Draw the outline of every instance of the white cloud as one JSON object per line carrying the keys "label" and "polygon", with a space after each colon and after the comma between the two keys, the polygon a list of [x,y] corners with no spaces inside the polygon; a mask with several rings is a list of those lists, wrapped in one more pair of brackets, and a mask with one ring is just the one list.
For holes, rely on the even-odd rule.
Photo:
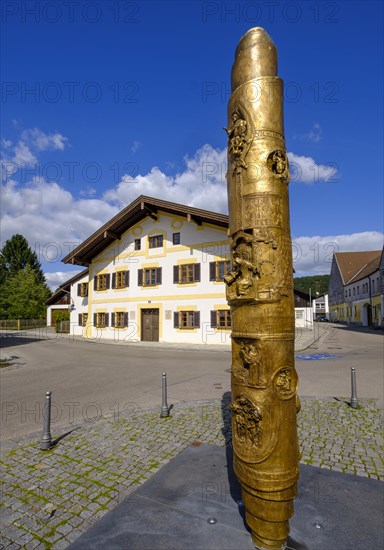
{"label": "white cloud", "polygon": [[21,136],[22,140],[27,143],[33,148],[39,151],[52,150],[64,150],[68,142],[68,138],[59,133],[47,134],[37,128],[23,130]]}
{"label": "white cloud", "polygon": [[54,263],[60,262],[61,258],[117,213],[118,209],[102,200],[98,199],[82,199],[76,200],[73,195],[54,182],[47,182],[41,178],[35,178],[25,186],[18,186],[17,181],[11,180],[2,186],[2,201],[1,206],[2,228],[2,238],[3,242],[16,233],[21,233],[26,237],[30,244],[40,255],[39,260],[43,262]]}
{"label": "white cloud", "polygon": [[62,284],[76,275],[80,273],[83,269],[73,271],[73,270],[70,271],[46,272],[45,275],[48,286],[54,291]]}
{"label": "white cloud", "polygon": [[329,236],[303,236],[293,239],[292,245],[295,274],[296,277],[299,276],[321,274],[330,274],[333,252],[350,252],[376,250],[381,250],[383,246],[384,236],[381,232],[370,231],[350,234]]}
{"label": "white cloud", "polygon": [[321,124],[315,123],[312,127],[307,136],[309,140],[316,143],[322,140],[322,129],[320,125]]}
{"label": "white cloud", "polygon": [[[77,198],[57,183],[36,177],[22,186],[11,175],[2,187],[2,239],[3,243],[15,233],[22,233],[36,251],[54,287],[71,276],[69,272],[54,272],[55,268],[61,269],[60,260],[125,206],[142,194],[174,202],[223,213],[227,212],[226,165],[226,150],[216,149],[209,145],[205,145],[193,155],[184,157],[184,168],[171,177],[157,167],[153,167],[148,173],[139,175],[135,178],[125,175],[116,187],[106,190],[102,198],[95,198],[94,188],[84,189]],[[329,273],[333,251],[381,249],[383,234],[376,232],[365,232],[350,235],[326,236],[301,236],[294,240],[295,275]],[[314,159],[289,153],[290,162],[296,164],[301,173],[300,181],[307,183],[316,181],[315,174],[323,181],[330,181],[333,168],[316,163]],[[24,142],[18,141],[13,154],[31,163],[35,156]],[[39,147],[61,147],[60,143],[65,144],[60,138],[48,140],[38,132],[32,131],[31,135],[35,141],[41,139]]]}
{"label": "white cloud", "polygon": [[47,150],[64,150],[69,140],[60,133],[47,134],[37,128],[23,130],[21,133],[21,138],[13,148],[12,142],[3,138],[2,143],[3,149],[1,161],[1,175],[2,181],[5,181],[20,169],[26,167],[36,166],[38,162],[35,153]]}
{"label": "white cloud", "polygon": [[2,139],[1,142],[2,147],[4,147],[6,149],[10,148],[12,144],[12,141],[4,139]]}
{"label": "white cloud", "polygon": [[113,189],[108,190],[103,196],[104,200],[125,206],[139,195],[142,194],[210,210],[221,212],[227,212],[227,200],[225,175],[226,171],[226,150],[218,150],[209,145],[205,145],[192,157],[184,157],[185,169],[174,176],[168,176],[157,167],[152,168],[150,172],[145,175],[139,175],[134,178],[128,175],[124,176],[119,184]]}
{"label": "white cloud", "polygon": [[142,145],[140,141],[134,141],[131,147],[131,149],[130,147],[132,153],[136,153],[141,146]]}
{"label": "white cloud", "polygon": [[28,146],[23,141],[19,141],[13,149],[14,154],[11,158],[10,161],[18,166],[22,165],[31,166],[37,163],[37,159]]}
{"label": "white cloud", "polygon": [[321,181],[329,183],[339,181],[340,177],[339,169],[336,163],[330,162],[324,165],[322,164],[318,164],[312,157],[300,156],[292,152],[287,152],[290,164],[291,178],[291,183],[298,182],[307,183],[311,184],[321,182]]}
{"label": "white cloud", "polygon": [[319,123],[314,123],[311,129],[307,133],[296,135],[293,136],[294,139],[309,141],[316,143],[320,142],[322,138],[322,135],[323,131]]}
{"label": "white cloud", "polygon": [[86,188],[79,191],[79,196],[82,197],[91,197],[95,196],[97,192],[95,188],[88,186]]}

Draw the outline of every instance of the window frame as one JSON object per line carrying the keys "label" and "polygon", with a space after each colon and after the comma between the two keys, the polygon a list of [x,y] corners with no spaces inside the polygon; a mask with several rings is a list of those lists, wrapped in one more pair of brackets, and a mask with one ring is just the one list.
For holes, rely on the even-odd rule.
{"label": "window frame", "polygon": [[[138,270],[138,286],[147,287],[151,287],[158,286],[162,284],[162,267],[149,267],[147,268],[143,268]],[[146,284],[147,276],[147,272],[151,272],[150,276],[150,280],[152,280],[152,272],[154,272],[154,283]]]}
{"label": "window frame", "polygon": [[78,283],[77,291],[77,295],[80,297],[88,297],[88,290],[89,286],[88,282],[81,282],[83,283]]}
{"label": "window frame", "polygon": [[[100,329],[108,328],[109,324],[109,314],[106,312],[96,312],[94,315],[94,322],[95,328]],[[103,322],[100,322],[101,319],[103,319]]]}
{"label": "window frame", "polygon": [[[217,310],[211,310],[210,314],[211,324],[211,328],[215,328],[219,330],[231,330],[232,328],[231,315],[230,309],[219,309]],[[224,326],[220,324],[220,318],[221,314],[224,314],[225,320]],[[229,317],[229,321],[228,323],[228,319]]]}
{"label": "window frame", "polygon": [[[231,264],[230,260],[216,260],[218,261],[210,262],[209,267],[209,271],[210,275],[209,280],[215,282],[222,282],[224,281],[224,277],[227,272],[230,271]],[[223,273],[221,278],[220,271],[221,265],[223,268]]]}
{"label": "window frame", "polygon": [[[103,273],[101,274],[95,275],[94,280],[94,290],[97,291],[104,291],[109,289],[110,287],[110,275],[108,272],[107,274]],[[101,282],[102,280],[103,284],[101,286]]]}
{"label": "window frame", "polygon": [[201,282],[201,263],[184,263],[184,264],[173,265],[173,283],[176,284],[186,285]]}
{"label": "window frame", "polygon": [[124,329],[128,327],[128,312],[124,311],[116,311],[111,314],[111,327],[115,329]]}
{"label": "window frame", "polygon": [[88,313],[79,313],[79,315],[78,322],[79,326],[84,327],[87,325],[88,321]]}
{"label": "window frame", "polygon": [[141,249],[141,239],[139,238],[135,238],[134,241],[134,250],[136,251],[140,251]]}
{"label": "window frame", "polygon": [[181,330],[194,330],[200,328],[200,311],[190,310],[186,310],[182,311],[174,311],[174,328]]}
{"label": "window frame", "polygon": [[112,289],[115,289],[120,290],[129,287],[129,284],[130,274],[129,270],[125,270],[123,271],[116,271],[116,272],[112,274]]}
{"label": "window frame", "polygon": [[155,248],[160,248],[164,246],[164,238],[163,234],[158,234],[156,235],[148,236],[148,248],[152,249]]}
{"label": "window frame", "polygon": [[173,245],[180,245],[181,241],[181,236],[180,232],[174,232],[172,236],[172,241]]}

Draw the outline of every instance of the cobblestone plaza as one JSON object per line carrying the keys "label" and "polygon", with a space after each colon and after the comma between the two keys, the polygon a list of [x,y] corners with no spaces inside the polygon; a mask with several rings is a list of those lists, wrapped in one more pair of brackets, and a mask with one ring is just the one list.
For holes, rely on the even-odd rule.
{"label": "cobblestone plaza", "polygon": [[[159,408],[147,410],[133,408],[93,422],[89,422],[55,433],[54,426],[52,435],[56,444],[50,451],[39,451],[39,433],[12,443],[2,454],[1,548],[65,548],[125,497],[133,492],[153,474],[189,445],[201,442],[225,446],[231,443],[229,394],[225,393],[222,400],[178,404],[172,409],[170,418],[160,419]],[[382,401],[370,399],[360,400],[360,407],[352,410],[344,399],[326,399],[302,398],[302,408],[298,416],[299,438],[301,449],[301,462],[307,464],[380,480],[384,478],[383,457]],[[335,497],[338,487],[319,487],[314,499]]]}

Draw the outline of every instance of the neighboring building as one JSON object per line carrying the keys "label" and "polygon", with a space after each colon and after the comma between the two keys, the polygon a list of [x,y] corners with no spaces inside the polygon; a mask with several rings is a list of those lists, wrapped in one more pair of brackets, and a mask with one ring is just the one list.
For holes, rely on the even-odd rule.
{"label": "neighboring building", "polygon": [[[62,285],[48,303],[48,324],[52,323],[53,310],[60,307],[62,299],[71,310],[71,333],[92,339],[107,338],[117,341],[145,341],[205,343],[212,344],[230,344],[231,324],[230,309],[226,300],[224,276],[230,267],[230,253],[228,235],[228,216],[144,196],[140,196],[64,258],[63,262],[87,267],[85,270]],[[295,290],[296,326],[310,328],[310,305],[308,296]]]}
{"label": "neighboring building", "polygon": [[305,293],[296,289],[294,290],[295,312],[295,327],[306,328],[312,330],[313,326],[313,318],[311,310],[310,296]]}
{"label": "neighboring building", "polygon": [[379,313],[380,323],[381,326],[384,326],[384,246],[383,249],[381,256],[379,267],[379,282],[380,304],[380,309]]}
{"label": "neighboring building", "polygon": [[59,313],[67,312],[79,308],[80,305],[76,299],[76,294],[74,291],[74,285],[81,281],[88,281],[88,268],[81,273],[76,275],[58,287],[54,294],[46,301],[47,309],[47,326],[56,326],[56,319]]}
{"label": "neighboring building", "polygon": [[313,319],[316,320],[322,317],[327,317],[325,318],[329,319],[329,307],[328,294],[326,293],[318,296],[314,299],[312,301]]}
{"label": "neighboring building", "polygon": [[348,324],[368,326],[378,326],[382,324],[382,311],[383,294],[380,284],[380,264],[382,260],[382,251],[367,251],[365,252],[353,252],[335,253],[333,258],[329,286],[329,299],[330,317],[332,321],[344,322]]}

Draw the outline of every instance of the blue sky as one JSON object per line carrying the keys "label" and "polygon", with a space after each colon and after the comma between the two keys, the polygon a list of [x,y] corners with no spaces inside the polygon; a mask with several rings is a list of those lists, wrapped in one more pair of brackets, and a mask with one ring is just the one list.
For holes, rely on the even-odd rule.
{"label": "blue sky", "polygon": [[380,249],[383,241],[382,194],[383,2],[341,1],[337,2],[191,1],[106,1],[54,2],[2,2],[2,118],[1,129],[3,166],[2,187],[2,243],[16,232],[24,234],[38,254],[50,284],[54,287],[74,273],[74,268],[60,263],[60,258],[141,193],[226,213],[226,107],[230,92],[230,73],[237,44],[242,35],[253,26],[263,26],[274,40],[279,52],[279,74],[285,81],[285,134],[294,178],[290,185],[291,222],[296,274],[329,273],[332,251]]}

